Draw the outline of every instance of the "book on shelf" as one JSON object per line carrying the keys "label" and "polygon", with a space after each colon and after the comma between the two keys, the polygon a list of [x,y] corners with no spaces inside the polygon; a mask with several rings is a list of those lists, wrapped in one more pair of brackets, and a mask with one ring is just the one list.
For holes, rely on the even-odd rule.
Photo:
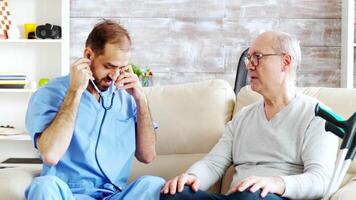
{"label": "book on shelf", "polygon": [[0,89],[24,89],[25,88],[25,84],[21,85],[13,84],[0,84]]}
{"label": "book on shelf", "polygon": [[14,73],[15,74],[5,73],[0,73],[0,89],[24,89],[26,82],[26,75],[22,74],[18,74]]}
{"label": "book on shelf", "polygon": [[26,78],[26,76],[24,75],[4,75],[0,74],[0,80],[25,80]]}

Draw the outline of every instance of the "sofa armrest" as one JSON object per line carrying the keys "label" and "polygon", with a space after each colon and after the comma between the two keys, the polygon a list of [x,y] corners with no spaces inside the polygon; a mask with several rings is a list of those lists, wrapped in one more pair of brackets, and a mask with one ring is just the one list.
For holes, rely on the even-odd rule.
{"label": "sofa armrest", "polygon": [[331,199],[332,200],[354,200],[356,196],[356,180],[354,179],[353,179],[345,185],[343,186],[335,193]]}
{"label": "sofa armrest", "polygon": [[20,200],[24,199],[24,193],[27,188],[30,184],[32,182],[33,178],[39,175],[41,169],[41,165],[31,165],[31,166],[12,168],[1,169],[0,172],[0,195],[1,193],[0,199]]}

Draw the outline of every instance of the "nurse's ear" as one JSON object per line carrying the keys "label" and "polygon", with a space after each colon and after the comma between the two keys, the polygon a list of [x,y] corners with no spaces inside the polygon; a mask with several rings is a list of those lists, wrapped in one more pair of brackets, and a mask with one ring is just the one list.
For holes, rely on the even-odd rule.
{"label": "nurse's ear", "polygon": [[84,51],[84,57],[91,60],[93,59],[93,55],[94,53],[90,47],[86,47]]}

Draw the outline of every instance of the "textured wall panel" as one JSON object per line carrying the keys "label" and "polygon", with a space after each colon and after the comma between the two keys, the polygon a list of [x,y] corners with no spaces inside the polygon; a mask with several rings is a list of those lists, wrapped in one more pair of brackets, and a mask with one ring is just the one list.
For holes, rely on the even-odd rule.
{"label": "textured wall panel", "polygon": [[291,33],[297,36],[300,41],[302,46],[341,46],[341,19],[280,19],[280,30]]}
{"label": "textured wall panel", "polygon": [[143,67],[151,67],[155,74],[155,84],[165,85],[217,78],[224,79],[233,84],[239,58],[243,50],[247,48],[252,40],[263,30],[281,30],[295,35],[301,41],[303,56],[302,63],[298,75],[298,86],[323,86],[340,87],[340,73],[341,15],[341,0],[258,0],[254,1],[242,0],[144,0],[113,0],[95,1],[73,0],[71,4],[71,61],[81,56],[83,51],[85,39],[92,28],[101,18],[111,18],[119,21],[129,30],[133,43],[132,62]]}
{"label": "textured wall panel", "polygon": [[330,19],[336,19],[341,18],[341,0],[279,0],[282,7],[280,11],[280,18],[294,18],[315,19],[327,18]]}
{"label": "textured wall panel", "polygon": [[71,17],[108,17],[113,18],[117,17],[132,18],[140,17],[151,18],[162,18],[160,17],[169,18],[173,17],[182,18],[223,18],[225,11],[225,1],[221,0],[104,0],[98,1],[76,0],[71,0]]}

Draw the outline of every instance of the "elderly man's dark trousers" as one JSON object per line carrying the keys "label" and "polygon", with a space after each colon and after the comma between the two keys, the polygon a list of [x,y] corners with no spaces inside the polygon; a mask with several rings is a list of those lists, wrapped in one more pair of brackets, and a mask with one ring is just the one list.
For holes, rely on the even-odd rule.
{"label": "elderly man's dark trousers", "polygon": [[210,193],[205,191],[200,190],[196,192],[193,192],[189,187],[185,187],[183,191],[174,195],[168,195],[170,194],[165,195],[161,194],[160,200],[263,200],[286,200],[286,198],[281,197],[277,195],[269,193],[264,199],[260,195],[261,190],[254,193],[250,192],[247,190],[243,192],[240,192],[227,195],[218,194],[214,193]]}

